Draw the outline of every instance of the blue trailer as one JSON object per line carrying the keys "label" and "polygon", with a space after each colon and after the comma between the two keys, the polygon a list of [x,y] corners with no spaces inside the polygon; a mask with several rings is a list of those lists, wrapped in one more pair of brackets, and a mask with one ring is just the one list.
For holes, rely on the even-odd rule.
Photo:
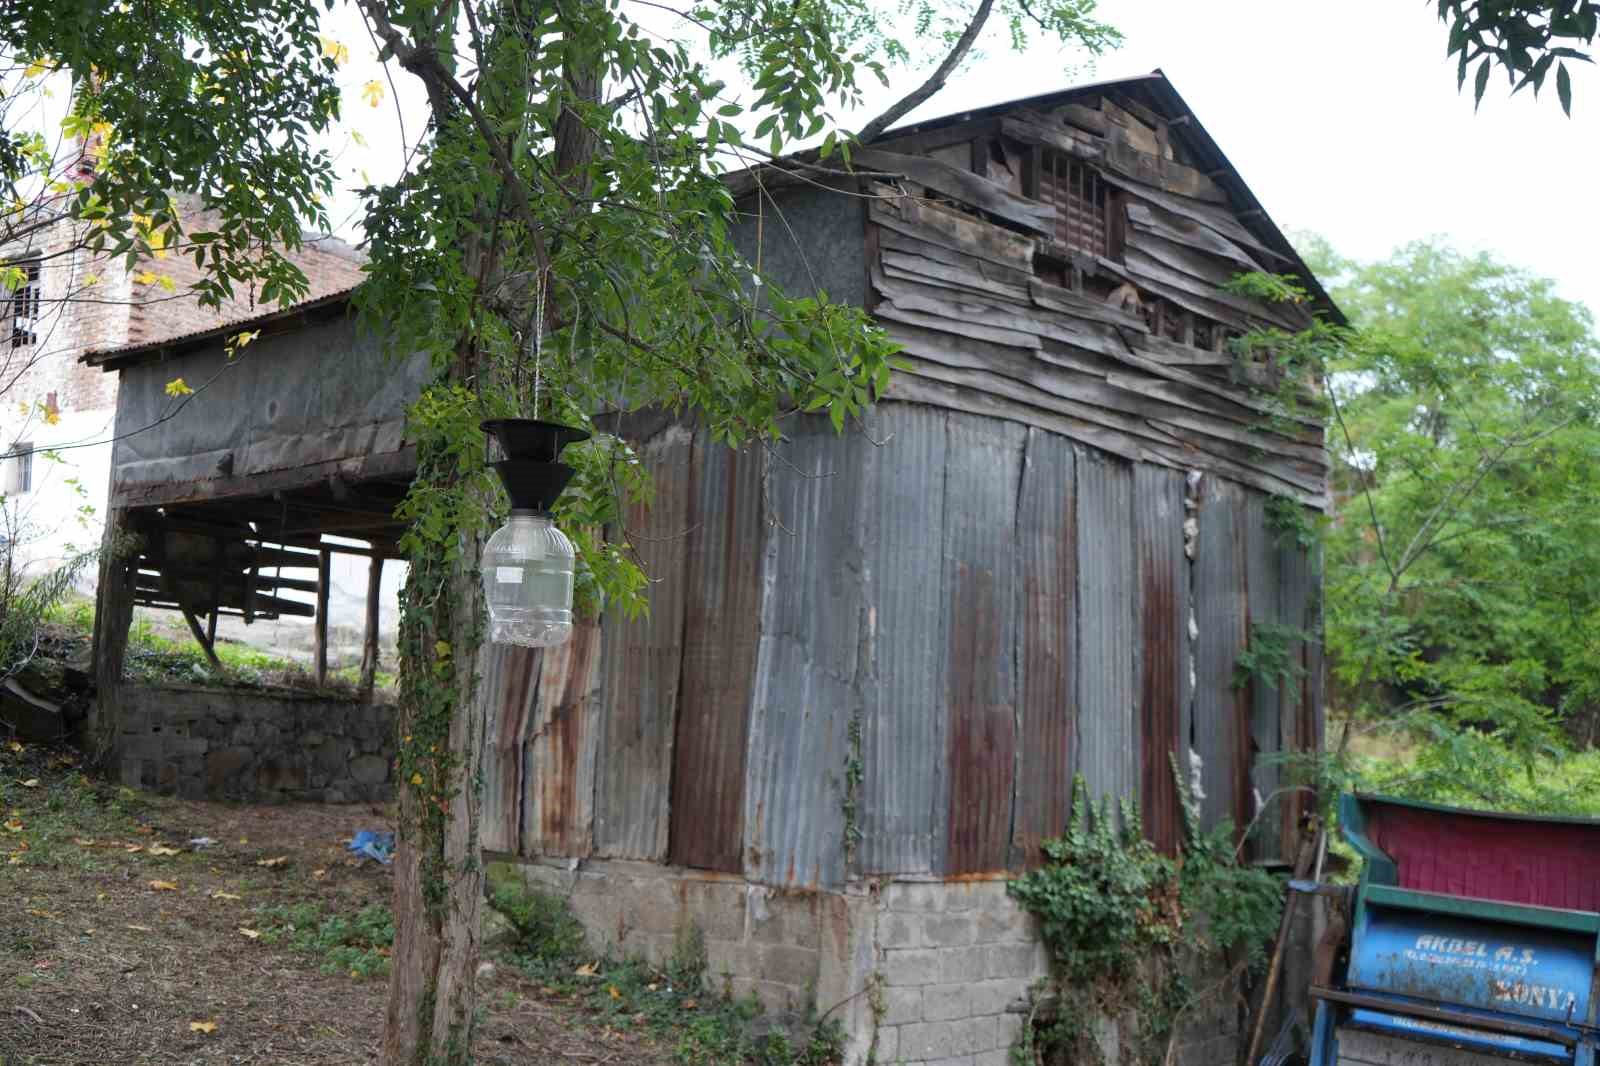
{"label": "blue trailer", "polygon": [[1600,821],[1489,814],[1363,795],[1342,796],[1340,814],[1344,834],[1366,862],[1351,901],[1348,940],[1336,956],[1330,955],[1310,993],[1317,1003],[1311,1066],[1501,1066],[1510,1061],[1596,1066],[1600,1025]]}

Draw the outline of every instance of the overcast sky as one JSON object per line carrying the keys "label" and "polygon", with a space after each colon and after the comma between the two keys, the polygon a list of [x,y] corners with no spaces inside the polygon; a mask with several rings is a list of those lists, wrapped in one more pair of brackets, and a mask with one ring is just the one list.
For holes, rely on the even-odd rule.
{"label": "overcast sky", "polygon": [[[1600,78],[1587,69],[1576,71],[1574,119],[1563,117],[1552,84],[1537,102],[1528,91],[1512,100],[1497,73],[1476,116],[1469,91],[1457,94],[1453,66],[1444,57],[1445,30],[1424,0],[1101,0],[1100,14],[1127,37],[1122,49],[1100,60],[1092,75],[1062,73],[1075,58],[1039,44],[1020,58],[997,43],[909,121],[1062,88],[1077,81],[1163,70],[1281,228],[1316,230],[1347,255],[1374,259],[1411,240],[1441,234],[1465,250],[1490,250],[1510,262],[1557,280],[1564,294],[1600,310],[1600,272],[1593,264],[1600,245],[1600,215],[1593,190],[1600,145]],[[352,173],[364,167],[375,181],[393,177],[401,155],[392,98],[374,110],[360,95],[360,86],[377,75],[364,29],[343,6],[329,29],[351,46],[353,61],[347,69],[346,115],[368,144],[344,144],[342,162]],[[395,70],[410,135],[414,139],[423,117],[421,95]],[[870,111],[917,85],[921,72],[899,70],[890,89],[873,94]],[[845,119],[848,126],[864,123],[864,115]]]}

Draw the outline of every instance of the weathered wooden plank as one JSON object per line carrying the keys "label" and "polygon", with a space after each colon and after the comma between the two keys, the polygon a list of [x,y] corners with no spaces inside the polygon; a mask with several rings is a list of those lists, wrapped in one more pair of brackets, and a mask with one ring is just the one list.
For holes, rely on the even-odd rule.
{"label": "weathered wooden plank", "polygon": [[1266,245],[1243,225],[1227,208],[1184,196],[1173,194],[1114,172],[1109,172],[1102,175],[1107,182],[1125,191],[1131,196],[1177,215],[1208,227],[1236,244],[1268,257],[1273,261],[1287,265],[1293,263],[1288,257]]}
{"label": "weathered wooden plank", "polygon": [[1036,349],[1042,345],[1037,335],[1012,329],[985,325],[937,314],[932,314],[899,306],[894,300],[885,299],[874,308],[874,315],[881,319],[1007,346]]}
{"label": "weathered wooden plank", "polygon": [[538,669],[536,726],[527,742],[523,791],[524,813],[520,851],[526,856],[586,857],[592,851],[595,760],[599,741],[600,707],[596,689],[600,651],[600,626],[596,622],[580,621],[566,643],[544,650]]}
{"label": "weathered wooden plank", "polygon": [[[1167,383],[1148,383],[1126,373],[1097,371],[1087,356],[1081,363],[1060,358],[1045,362],[1025,352],[897,325],[887,332],[904,347],[904,354],[938,366],[916,365],[914,371],[973,388],[990,388],[1005,395],[1161,443],[1178,442],[1194,445],[1237,464],[1244,469],[1257,469],[1312,492],[1326,477],[1326,455],[1320,448],[1254,429],[1249,423],[1217,416],[1206,403],[1191,407],[1165,393],[1182,391]],[[1193,440],[1192,433],[1210,440]]]}
{"label": "weathered wooden plank", "polygon": [[[1156,256],[1161,249],[1146,245],[1131,244],[1124,251],[1124,267],[1143,285],[1191,310],[1230,324],[1253,325],[1253,320],[1268,322],[1294,332],[1310,324],[1309,314],[1291,304],[1274,304],[1235,295],[1220,288],[1223,283],[1203,280]],[[1178,246],[1168,244],[1166,250],[1177,250]]]}
{"label": "weathered wooden plank", "polygon": [[1103,141],[1063,125],[1029,117],[1019,113],[1001,118],[1001,129],[1005,135],[1025,144],[1042,146],[1087,162],[1098,162],[1105,156],[1105,145]]}
{"label": "weathered wooden plank", "polygon": [[934,191],[983,210],[1029,230],[1043,234],[1054,233],[1058,213],[1053,206],[1014,194],[1005,187],[979,175],[924,156],[904,155],[873,148],[858,148],[851,155],[855,165],[879,171],[900,174]]}
{"label": "weathered wooden plank", "polygon": [[625,522],[645,571],[651,578],[649,615],[631,621],[614,612],[604,618],[602,646],[603,689],[606,709],[598,766],[595,830],[596,853],[606,857],[659,860],[665,856],[677,703],[679,693],[685,587],[684,576],[688,521],[688,477],[692,436],[686,427],[673,425],[643,447],[644,460],[655,484],[651,506],[631,505]]}
{"label": "weathered wooden plank", "polygon": [[973,272],[986,279],[1026,288],[1036,280],[1032,272],[1000,264],[949,244],[938,244],[904,234],[886,227],[874,227],[877,232],[880,250],[891,250],[909,255],[920,256]]}
{"label": "weathered wooden plank", "polygon": [[1065,831],[1075,764],[1079,706],[1077,696],[1077,530],[1074,446],[1065,436],[1029,427],[1017,511],[1018,568],[1019,767],[1016,785],[1012,867],[1032,867],[1042,861],[1041,843]]}
{"label": "weathered wooden plank", "polygon": [[972,291],[983,292],[1024,305],[1029,301],[1029,289],[1026,283],[1020,285],[990,278],[955,265],[916,255],[911,255],[891,249],[882,249],[880,261],[885,275],[890,278],[933,285],[958,291]]}
{"label": "weathered wooden plank", "polygon": [[1123,331],[1138,335],[1146,334],[1149,328],[1142,318],[1103,301],[1087,297],[1036,278],[1029,286],[1032,303],[1039,307],[1114,326]]}
{"label": "weathered wooden plank", "polygon": [[1078,533],[1079,659],[1078,682],[1079,726],[1079,766],[1093,797],[1109,797],[1114,804],[1140,795],[1142,733],[1137,682],[1141,668],[1142,628],[1137,624],[1144,604],[1130,529],[1133,525],[1133,466],[1081,449],[1076,456]]}
{"label": "weathered wooden plank", "polygon": [[1188,751],[1189,660],[1188,616],[1190,592],[1189,567],[1184,551],[1184,473],[1144,464],[1134,466],[1134,523],[1140,599],[1141,667],[1139,682],[1141,781],[1140,804],[1146,834],[1162,850],[1173,853],[1180,843],[1182,822],[1172,763]]}
{"label": "weathered wooden plank", "polygon": [[[1242,274],[1260,267],[1245,268],[1233,260],[1195,249],[1186,244],[1170,240],[1135,226],[1126,238],[1126,248],[1137,251],[1159,261],[1168,267],[1188,275],[1211,291],[1231,283]],[[1252,304],[1256,301],[1245,301]]]}
{"label": "weathered wooden plank", "polygon": [[757,449],[736,452],[712,441],[704,429],[696,433],[689,494],[691,510],[686,554],[683,659],[672,788],[669,860],[674,865],[734,872],[742,870],[745,763],[760,617],[763,515],[761,503],[762,456]]}
{"label": "weathered wooden plank", "polygon": [[1097,108],[1075,103],[1068,103],[1055,108],[1051,113],[1063,121],[1095,135],[1103,137],[1108,133],[1109,125],[1106,116]]}
{"label": "weathered wooden plank", "polygon": [[873,285],[899,309],[937,316],[958,323],[976,325],[991,329],[1028,330],[1039,337],[1094,350],[1127,348],[1115,326],[1086,319],[1050,314],[1008,303],[987,294],[965,290],[953,292],[875,274]]}
{"label": "weathered wooden plank", "polygon": [[1127,216],[1131,227],[1135,230],[1195,249],[1233,263],[1239,270],[1256,271],[1266,269],[1245,250],[1210,227],[1159,208],[1154,205],[1133,200],[1127,204]]}
{"label": "weathered wooden plank", "polygon": [[1151,151],[1127,138],[1127,133],[1122,129],[1114,129],[1109,136],[1101,166],[1127,177],[1156,187],[1170,194],[1187,196],[1208,203],[1220,205],[1227,204],[1229,199],[1226,193],[1208,177],[1195,169]]}
{"label": "weathered wooden plank", "polygon": [[869,203],[869,217],[872,222],[914,238],[959,249],[976,257],[1031,274],[1037,241],[981,219],[907,196],[880,185],[878,193]]}
{"label": "weathered wooden plank", "polygon": [[[942,575],[948,609],[945,638],[948,671],[949,732],[946,759],[951,771],[945,807],[936,809],[936,841],[944,844],[937,870],[946,875],[1002,871],[1008,867],[1016,761],[1016,529],[1015,525],[1025,426],[961,413],[949,414]],[[937,829],[941,823],[945,830],[941,842]]]}
{"label": "weathered wooden plank", "polygon": [[1138,353],[1164,365],[1178,367],[1199,367],[1232,368],[1237,360],[1230,351],[1211,351],[1180,343],[1148,333],[1130,337],[1130,344]]}
{"label": "weathered wooden plank", "polygon": [[863,686],[860,873],[866,874],[930,874],[935,870],[934,799],[949,792],[949,769],[942,757],[948,746],[948,659],[943,653],[948,612],[943,581],[931,580],[943,567],[948,415],[942,408],[911,404],[880,404],[872,414],[866,433],[883,445],[869,449],[863,489],[870,537],[867,544],[865,577],[872,606],[868,622],[875,684]]}
{"label": "weathered wooden plank", "polygon": [[1234,672],[1239,656],[1248,644],[1246,491],[1225,479],[1207,476],[1202,482],[1195,564],[1195,599],[1197,622],[1193,746],[1203,762],[1202,822],[1208,829],[1227,817],[1240,831],[1250,818],[1250,704],[1248,694],[1234,687]]}

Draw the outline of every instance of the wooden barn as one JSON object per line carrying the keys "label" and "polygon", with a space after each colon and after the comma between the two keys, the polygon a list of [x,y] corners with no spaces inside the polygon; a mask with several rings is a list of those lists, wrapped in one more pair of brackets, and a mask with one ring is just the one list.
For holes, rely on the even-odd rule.
{"label": "wooden barn", "polygon": [[[1027,985],[1047,971],[1029,922],[1005,893],[1005,878],[1039,860],[1039,842],[1062,831],[1075,774],[1099,795],[1137,799],[1148,834],[1170,848],[1181,830],[1173,760],[1200,783],[1204,820],[1255,826],[1247,853],[1269,863],[1291,853],[1300,803],[1280,793],[1279,753],[1320,745],[1322,667],[1318,640],[1291,641],[1289,678],[1239,685],[1236,668],[1254,633],[1319,632],[1319,569],[1292,534],[1297,513],[1326,507],[1328,467],[1320,421],[1280,413],[1272,365],[1241,365],[1228,342],[1263,325],[1295,331],[1337,310],[1166,78],[1158,73],[943,118],[891,133],[851,159],[880,176],[841,183],[799,162],[735,174],[744,253],[787,290],[864,303],[902,347],[905,365],[862,430],[836,435],[823,419],[798,419],[773,452],[724,450],[690,427],[664,422],[636,430],[657,481],[654,508],[629,520],[656,584],[647,621],[604,620],[543,660],[502,657],[488,759],[485,846],[530,860],[529,877],[567,893],[595,936],[665,957],[684,923],[697,923],[710,943],[711,969],[775,1002],[816,994],[882,1062],[1005,1062]],[[1233,1061],[1238,1018],[1227,1005],[1185,1033],[1185,1062]],[[1263,303],[1228,290],[1240,272],[1292,274],[1311,295],[1304,305]],[[875,1014],[860,992],[880,979],[886,1010]]]}
{"label": "wooden barn", "polygon": [[[590,620],[560,649],[488,648],[482,661],[485,750],[483,845],[566,895],[596,940],[663,958],[686,928],[703,933],[713,973],[775,1005],[813,998],[882,1062],[1005,1062],[1027,987],[1047,970],[1042,946],[1004,887],[1064,825],[1073,778],[1081,773],[1095,794],[1136,799],[1151,838],[1170,849],[1180,833],[1174,761],[1201,787],[1204,819],[1254,825],[1248,854],[1273,863],[1289,852],[1300,803],[1279,788],[1278,753],[1318,747],[1322,731],[1318,562],[1295,542],[1295,513],[1327,506],[1327,464],[1320,422],[1278,410],[1276,367],[1242,363],[1229,341],[1262,325],[1294,330],[1337,310],[1166,78],[1159,73],[1010,103],[897,130],[852,155],[868,176],[843,179],[795,161],[732,175],[745,253],[785,289],[863,303],[902,346],[905,365],[862,427],[835,434],[824,418],[796,417],[772,450],[728,451],[691,425],[633,414],[623,421],[655,476],[654,503],[628,519],[653,583],[648,618]],[[403,396],[364,392],[349,369],[336,376],[262,373],[246,402],[295,415],[240,419],[220,445],[178,416],[117,453],[112,480],[115,524],[180,520],[205,533],[227,514],[232,536],[253,552],[321,550],[320,533],[369,531],[379,556],[395,531],[383,521],[410,459],[393,423]],[[377,357],[327,309],[264,329],[255,361]],[[123,372],[122,405],[156,404],[162,382],[222,357],[217,334],[154,352],[92,357]],[[143,575],[102,582],[101,674],[113,676],[127,596],[169,587],[149,557]],[[1238,682],[1237,661],[1263,627],[1310,636],[1288,646],[1295,667],[1278,685]],[[1186,1033],[1184,1062],[1232,1061],[1238,1019],[1227,1004]],[[1249,270],[1294,275],[1311,295],[1305,304],[1269,304],[1229,291],[1230,279]],[[118,737],[115,699],[101,701],[101,735]]]}

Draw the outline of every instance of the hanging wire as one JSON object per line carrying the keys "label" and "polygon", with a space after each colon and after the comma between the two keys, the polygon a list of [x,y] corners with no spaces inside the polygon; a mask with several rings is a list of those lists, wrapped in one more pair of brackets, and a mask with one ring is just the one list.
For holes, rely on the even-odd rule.
{"label": "hanging wire", "polygon": [[534,386],[532,412],[532,417],[537,420],[538,416],[542,378],[542,354],[545,312],[545,296],[546,284],[544,272],[537,274],[536,287],[536,300],[533,342],[534,364]]}

